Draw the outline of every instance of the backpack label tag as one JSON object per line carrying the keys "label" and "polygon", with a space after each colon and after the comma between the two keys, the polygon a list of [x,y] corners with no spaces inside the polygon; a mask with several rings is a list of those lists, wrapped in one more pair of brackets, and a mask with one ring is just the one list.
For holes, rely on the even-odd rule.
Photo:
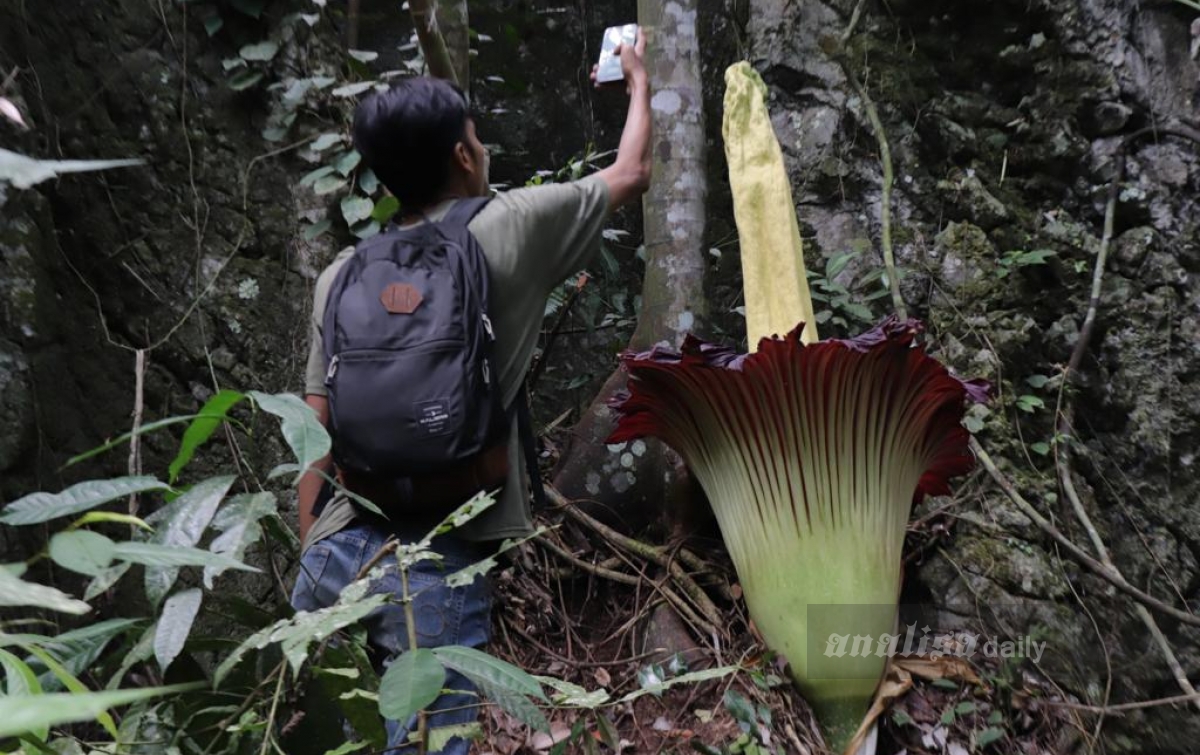
{"label": "backpack label tag", "polygon": [[410,283],[392,283],[385,288],[380,297],[382,304],[389,313],[396,314],[411,314],[423,303],[423,298],[419,290]]}
{"label": "backpack label tag", "polygon": [[447,433],[450,414],[446,400],[432,400],[419,403],[415,407],[417,411],[417,423],[425,435],[430,437]]}

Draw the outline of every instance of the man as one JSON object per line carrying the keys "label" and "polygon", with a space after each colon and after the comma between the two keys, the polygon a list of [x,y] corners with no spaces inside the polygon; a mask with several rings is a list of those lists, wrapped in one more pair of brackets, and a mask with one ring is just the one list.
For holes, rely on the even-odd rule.
{"label": "man", "polygon": [[[491,294],[489,312],[495,333],[494,362],[505,407],[513,405],[534,352],[548,295],[570,275],[585,266],[598,247],[606,218],[613,209],[639,198],[649,186],[651,121],[649,86],[641,58],[645,43],[640,34],[636,46],[618,50],[631,103],[614,164],[577,182],[518,189],[495,196],[468,224],[487,260]],[[402,227],[443,219],[458,198],[488,196],[488,152],[479,140],[462,93],[446,82],[416,77],[363,101],[356,114],[353,141],[367,164],[402,204]],[[434,542],[443,565],[426,560],[409,572],[418,641],[425,648],[451,644],[482,647],[489,638],[490,593],[486,578],[452,590],[442,577],[481,559],[498,540],[533,532],[528,492],[515,420],[506,442],[482,454],[458,475],[411,479],[410,494],[418,509],[424,497],[452,497],[463,503],[479,489],[502,489],[495,505],[471,522]],[[424,536],[440,517],[413,516],[383,521],[356,507],[346,496],[335,496],[317,516],[314,507],[322,486],[322,476],[309,471],[299,485],[300,536],[305,546],[292,604],[299,610],[314,610],[332,604],[393,533],[404,542]],[[315,294],[311,345],[306,376],[306,400],[324,424],[329,421],[322,322],[332,280],[353,251],[346,250],[320,275]],[[430,728],[469,723],[477,718],[479,701],[467,679],[449,670],[445,687],[465,694],[443,694],[429,712]],[[366,619],[370,644],[385,657],[392,658],[409,647],[403,607],[393,602]],[[387,721],[388,747],[399,747],[416,727],[414,721]],[[399,595],[401,590],[396,569],[371,589]],[[469,743],[456,737],[442,752],[465,755]],[[327,458],[315,466],[328,473],[332,465]],[[372,491],[355,490],[373,500]]]}

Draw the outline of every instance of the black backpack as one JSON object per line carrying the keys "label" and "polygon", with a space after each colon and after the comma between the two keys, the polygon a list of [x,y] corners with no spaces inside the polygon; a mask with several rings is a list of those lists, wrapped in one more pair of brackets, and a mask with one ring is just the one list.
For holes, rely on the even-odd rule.
{"label": "black backpack", "polygon": [[488,273],[483,251],[466,226],[488,201],[485,197],[456,200],[445,219],[409,228],[390,227],[384,232],[359,244],[337,275],[329,292],[324,316],[323,343],[328,366],[326,378],[334,459],[340,468],[392,479],[432,474],[476,455],[506,438],[511,416],[505,411],[492,355],[495,340],[488,314]]}

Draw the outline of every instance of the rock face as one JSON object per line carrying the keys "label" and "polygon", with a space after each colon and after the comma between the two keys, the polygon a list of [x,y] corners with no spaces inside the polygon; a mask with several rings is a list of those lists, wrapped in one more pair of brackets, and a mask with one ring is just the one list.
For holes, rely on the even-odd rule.
{"label": "rock face", "polygon": [[[771,88],[776,130],[789,160],[810,270],[846,252],[857,253],[837,279],[863,297],[878,291],[881,172],[877,142],[853,79],[861,83],[881,115],[896,171],[891,210],[896,253],[910,313],[928,322],[932,342],[962,373],[986,375],[1000,388],[979,437],[1018,487],[1086,547],[1089,543],[1059,495],[1053,458],[1056,376],[1075,345],[1084,318],[1117,148],[1128,135],[1146,127],[1196,124],[1200,102],[1200,74],[1189,24],[1196,15],[1179,4],[1105,0],[963,3],[910,0],[888,3],[889,13],[867,10],[843,47],[842,37],[856,2],[750,2],[747,28],[752,55]],[[1125,577],[1175,605],[1197,600],[1200,581],[1200,488],[1196,467],[1200,304],[1200,143],[1152,132],[1131,143],[1116,206],[1115,236],[1104,275],[1097,326],[1070,398],[1077,405],[1073,465],[1084,502]],[[1043,535],[1019,515],[994,485],[972,486],[943,556],[930,556],[909,576],[913,591],[931,601],[947,626],[968,626],[1004,637],[1036,634],[1049,643],[1040,670],[1089,703],[1101,700],[1106,681],[1105,648],[1111,660],[1114,702],[1179,694],[1167,666],[1125,600],[1070,561],[1060,560]],[[1194,752],[1200,725],[1190,709],[1156,708],[1106,722],[1108,752]],[[1161,620],[1185,670],[1200,673],[1197,631]],[[872,302],[874,316],[884,315],[887,297]]]}

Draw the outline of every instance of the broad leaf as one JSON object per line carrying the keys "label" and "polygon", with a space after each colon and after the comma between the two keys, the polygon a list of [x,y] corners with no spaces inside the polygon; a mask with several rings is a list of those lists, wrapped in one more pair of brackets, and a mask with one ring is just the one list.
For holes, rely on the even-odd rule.
{"label": "broad leaf", "polygon": [[64,568],[85,575],[94,577],[100,575],[111,563],[115,545],[112,540],[100,534],[86,530],[74,530],[55,534],[51,539],[49,545],[49,556],[55,563]]}
{"label": "broad leaf", "polygon": [[476,649],[464,646],[444,646],[432,651],[444,665],[455,670],[474,681],[479,680],[485,681],[491,686],[534,697],[546,702],[549,701],[537,680],[525,671],[496,657]]}
{"label": "broad leaf", "polygon": [[266,40],[261,42],[244,46],[239,51],[239,56],[243,59],[249,61],[258,61],[262,62],[269,61],[274,58],[278,51],[279,45],[275,42],[270,40]]}
{"label": "broad leaf", "polygon": [[77,528],[96,523],[110,523],[123,524],[149,531],[154,529],[141,518],[131,515],[108,511],[90,511],[75,521],[72,526]]}
{"label": "broad leaf", "polygon": [[[221,531],[220,535],[214,539],[209,548],[211,552],[227,556],[241,562],[248,547],[262,538],[263,532],[258,520],[276,513],[277,501],[274,493],[264,492],[233,497],[219,510],[213,521],[213,527]],[[226,571],[224,567],[206,566],[204,570],[204,586],[211,590],[214,578]]]}
{"label": "broad leaf", "polygon": [[381,681],[379,691],[379,711],[385,717],[402,723],[438,699],[445,681],[445,668],[428,648],[418,648],[402,653],[388,668]]}
{"label": "broad leaf", "polygon": [[355,742],[351,741],[344,744],[332,750],[328,750],[324,755],[347,755],[364,749],[370,746],[370,743],[366,741],[359,741]]}
{"label": "broad leaf", "polygon": [[165,674],[166,670],[183,649],[199,611],[203,594],[199,588],[193,588],[170,596],[165,602],[158,623],[154,643],[154,652],[160,668]]}
{"label": "broad leaf", "polygon": [[82,614],[92,610],[88,604],[54,588],[24,581],[6,568],[0,568],[0,607],[32,606],[72,614]]}
{"label": "broad leaf", "polygon": [[280,417],[282,424],[282,432],[287,443],[294,453],[301,468],[305,469],[329,454],[331,447],[330,437],[318,419],[313,409],[297,396],[290,394],[280,394],[274,395],[253,391],[249,395],[263,410]]}
{"label": "broad leaf", "polygon": [[334,163],[337,172],[344,176],[348,176],[361,162],[361,154],[352,149],[339,157]]}
{"label": "broad leaf", "polygon": [[179,451],[169,467],[168,481],[172,484],[177,480],[180,472],[193,457],[196,450],[208,440],[225,419],[230,409],[246,397],[243,393],[230,390],[221,390],[207,401],[184,434]]}
{"label": "broad leaf", "polygon": [[192,566],[215,566],[257,572],[258,569],[225,556],[194,548],[186,548],[148,543],[126,542],[115,544],[114,559],[150,566],[167,566],[171,567]]}
{"label": "broad leaf", "polygon": [[554,705],[561,707],[583,708],[593,710],[608,702],[610,698],[608,691],[602,688],[589,692],[584,688],[566,681],[551,677],[541,676],[533,676],[538,682],[551,688],[556,692],[551,696]]}
{"label": "broad leaf", "polygon": [[328,165],[312,170],[299,180],[299,187],[314,185],[319,179],[329,176],[335,172],[335,167]]}
{"label": "broad leaf", "polygon": [[229,79],[227,83],[230,88],[235,91],[243,91],[252,87],[258,83],[263,79],[264,75],[261,71],[247,69],[240,71]]}
{"label": "broad leaf", "polygon": [[658,695],[670,687],[682,684],[689,684],[716,679],[724,678],[741,670],[740,666],[726,666],[686,673],[666,680],[649,684],[642,688],[629,693],[620,699],[618,703],[626,703],[648,694]]}
{"label": "broad leaf", "polygon": [[[53,675],[72,695],[85,695],[90,693],[89,689],[73,674],[58,662],[50,653],[39,647],[32,645],[26,645],[25,648],[46,666]],[[94,718],[114,739],[119,736],[115,721],[107,712],[103,710],[95,714]]]}
{"label": "broad leaf", "polygon": [[328,231],[332,226],[332,221],[326,218],[317,222],[304,227],[301,234],[304,241],[312,241]]}
{"label": "broad leaf", "polygon": [[137,159],[103,160],[40,160],[0,148],[0,183],[8,182],[18,189],[27,189],[37,184],[66,173],[96,171],[141,165],[144,161]]}
{"label": "broad leaf", "polygon": [[[198,543],[212,520],[220,504],[235,480],[232,475],[203,480],[167,506],[154,513],[148,520],[157,529],[147,542],[173,548],[179,547],[190,548]],[[178,575],[178,568],[159,568],[151,567],[146,569],[145,582],[147,597],[156,607],[172,587]]]}
{"label": "broad leaf", "polygon": [[127,562],[120,562],[110,566],[95,577],[89,584],[84,594],[84,600],[89,601],[108,591],[128,572],[132,565]]}
{"label": "broad leaf", "polygon": [[476,720],[470,723],[447,726],[431,727],[428,732],[427,752],[436,753],[444,750],[452,738],[459,737],[467,741],[482,741],[484,736],[482,726]]}
{"label": "broad leaf", "polygon": [[10,504],[0,513],[0,524],[19,525],[39,524],[57,518],[83,512],[113,500],[136,493],[166,489],[168,486],[152,477],[136,476],[78,483],[57,494],[38,492],[25,496]]}
{"label": "broad leaf", "polygon": [[340,206],[342,214],[348,225],[353,225],[358,222],[372,216],[374,205],[370,199],[356,196],[347,196],[341,200]]}
{"label": "broad leaf", "polygon": [[337,175],[327,175],[320,178],[313,183],[312,188],[314,193],[319,196],[327,195],[335,192],[344,187],[347,183],[346,179]]}
{"label": "broad leaf", "polygon": [[332,90],[332,94],[337,97],[352,97],[367,91],[374,86],[374,82],[360,82],[342,86]]}
{"label": "broad leaf", "polygon": [[[27,645],[36,645],[52,655],[69,674],[76,676],[84,675],[102,654],[111,641],[140,623],[137,619],[112,619],[83,627],[50,637],[19,635],[9,637]],[[50,692],[60,688],[53,674],[45,671],[45,666],[35,661],[31,664],[42,674],[41,684]]]}
{"label": "broad leaf", "polygon": [[214,683],[219,684],[249,651],[261,649],[271,644],[279,643],[285,656],[291,664],[294,671],[298,672],[306,659],[309,645],[314,641],[320,642],[341,629],[357,622],[388,600],[388,596],[383,594],[364,596],[366,586],[364,579],[347,587],[343,592],[339,602],[329,607],[313,612],[299,612],[294,617],[280,621],[254,634],[240,645],[223,661],[214,674]]}
{"label": "broad leaf", "polygon": [[106,689],[113,690],[118,689],[122,683],[126,674],[137,664],[150,660],[154,654],[154,640],[157,634],[157,620],[143,632],[136,643],[125,655],[118,670],[113,675],[106,684]]}
{"label": "broad leaf", "polygon": [[336,144],[342,143],[345,139],[341,133],[333,132],[329,132],[318,135],[313,141],[309,147],[316,152],[321,152]]}
{"label": "broad leaf", "polygon": [[375,205],[371,213],[371,218],[381,224],[386,223],[400,210],[400,203],[398,199],[391,195],[383,196]]}
{"label": "broad leaf", "polygon": [[[0,649],[0,664],[3,668],[6,687],[5,694],[9,696],[29,695],[42,694],[42,688],[35,672],[21,659],[5,650]],[[41,738],[45,739],[45,734],[41,734]]]}
{"label": "broad leaf", "polygon": [[59,693],[27,697],[14,697],[0,698],[0,737],[10,737],[26,733],[39,731],[49,727],[92,720],[111,708],[172,693],[196,688],[199,685],[178,685],[174,686],[101,692]]}

